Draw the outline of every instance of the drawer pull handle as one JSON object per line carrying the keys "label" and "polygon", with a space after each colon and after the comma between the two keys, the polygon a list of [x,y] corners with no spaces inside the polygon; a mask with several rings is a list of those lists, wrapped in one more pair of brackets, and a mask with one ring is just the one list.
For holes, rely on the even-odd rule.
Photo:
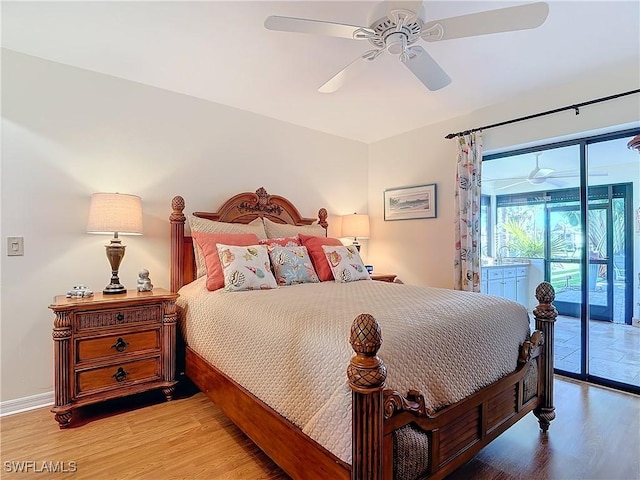
{"label": "drawer pull handle", "polygon": [[130,372],[126,372],[122,367],[119,367],[118,370],[113,376],[117,382],[121,382],[125,381],[127,376]]}
{"label": "drawer pull handle", "polygon": [[119,352],[123,352],[129,344],[129,343],[124,341],[123,338],[119,337],[114,345],[110,346],[115,349]]}
{"label": "drawer pull handle", "polygon": [[121,313],[119,313],[116,318],[118,322],[122,322],[124,319],[124,315]]}

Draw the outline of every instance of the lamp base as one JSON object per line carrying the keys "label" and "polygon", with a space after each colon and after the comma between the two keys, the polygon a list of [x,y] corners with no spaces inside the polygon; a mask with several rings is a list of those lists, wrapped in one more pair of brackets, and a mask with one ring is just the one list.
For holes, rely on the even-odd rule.
{"label": "lamp base", "polygon": [[112,274],[110,284],[103,290],[103,294],[109,295],[126,293],[126,289],[120,282],[118,272],[120,264],[125,252],[125,246],[121,244],[121,242],[116,233],[110,244],[105,246],[106,248],[106,253],[112,269]]}
{"label": "lamp base", "polygon": [[123,285],[118,282],[119,283],[111,283],[105,287],[104,291],[103,289],[103,294],[108,295],[115,294],[119,294],[126,293],[126,289]]}

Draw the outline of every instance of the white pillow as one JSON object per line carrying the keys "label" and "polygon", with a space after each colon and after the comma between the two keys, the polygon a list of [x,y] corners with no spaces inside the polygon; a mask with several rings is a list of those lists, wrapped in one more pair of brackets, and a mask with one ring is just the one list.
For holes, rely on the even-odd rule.
{"label": "white pillow", "polygon": [[247,246],[235,246],[220,244],[216,244],[223,272],[225,286],[225,290],[232,291],[267,289],[277,288],[276,280],[271,270],[269,258],[266,246],[259,245]]}
{"label": "white pillow", "polygon": [[266,234],[268,238],[294,237],[301,233],[306,235],[327,237],[325,228],[318,224],[306,225],[296,226],[298,225],[282,224],[276,223],[264,217],[264,226]]}
{"label": "white pillow", "polygon": [[343,283],[361,280],[370,280],[371,278],[367,270],[364,265],[362,260],[356,247],[352,246],[322,246],[325,256],[333,274],[334,278],[337,283]]}
{"label": "white pillow", "polygon": [[[188,220],[191,232],[214,233],[234,234],[237,233],[255,233],[259,240],[267,239],[267,235],[261,218],[259,217],[248,224],[231,223],[214,221],[189,215]],[[207,273],[204,254],[195,240],[193,243],[196,266],[196,278],[199,278]]]}

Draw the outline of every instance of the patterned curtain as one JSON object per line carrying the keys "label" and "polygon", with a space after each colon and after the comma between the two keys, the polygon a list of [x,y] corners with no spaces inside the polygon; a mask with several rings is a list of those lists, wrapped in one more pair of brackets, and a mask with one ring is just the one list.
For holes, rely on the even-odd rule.
{"label": "patterned curtain", "polygon": [[455,271],[455,289],[478,292],[480,291],[480,218],[481,184],[482,140],[482,132],[478,132],[458,137],[458,145],[455,196],[455,235],[456,249],[454,265]]}

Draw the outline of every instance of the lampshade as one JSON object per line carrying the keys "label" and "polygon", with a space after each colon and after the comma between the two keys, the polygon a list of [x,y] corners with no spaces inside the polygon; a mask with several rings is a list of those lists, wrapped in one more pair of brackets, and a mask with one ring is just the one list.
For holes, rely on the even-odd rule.
{"label": "lampshade", "polygon": [[92,233],[105,233],[112,234],[116,232],[123,234],[143,234],[142,211],[142,205],[140,197],[133,195],[114,193],[94,193],[91,198],[91,201],[87,226],[87,232]]}
{"label": "lampshade", "polygon": [[370,233],[369,224],[369,216],[365,214],[353,214],[342,216],[342,237],[348,237],[365,239],[369,237]]}

